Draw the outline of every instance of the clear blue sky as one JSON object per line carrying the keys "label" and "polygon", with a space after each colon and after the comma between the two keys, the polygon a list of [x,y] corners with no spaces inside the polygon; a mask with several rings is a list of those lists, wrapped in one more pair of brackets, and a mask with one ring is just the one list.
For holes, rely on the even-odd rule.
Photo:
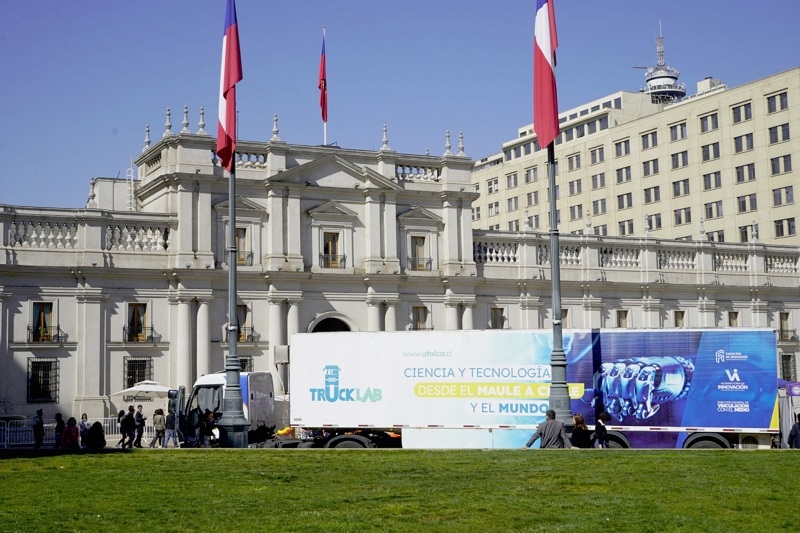
{"label": "clear blue sky", "polygon": [[[445,130],[464,133],[467,154],[476,160],[499,151],[502,143],[516,136],[516,129],[532,121],[532,49],[534,0],[404,0],[395,2],[310,0],[282,1],[237,0],[244,78],[238,86],[239,139],[266,141],[271,135],[273,113],[279,116],[280,136],[289,144],[322,144],[317,77],[323,25],[327,27],[327,58],[329,93],[328,141],[348,148],[379,149],[383,123],[389,126],[389,144],[397,152],[442,154]],[[83,208],[92,177],[121,176],[143,146],[145,124],[149,124],[154,142],[164,132],[165,108],[172,108],[173,132],[180,130],[183,105],[189,105],[191,130],[196,132],[199,107],[206,107],[206,130],[215,132],[225,0],[139,0],[131,2],[42,0],[27,2],[5,0],[0,25],[0,147],[0,204]],[[800,65],[800,0],[674,0],[667,2],[632,0],[559,0],[556,5],[559,39],[557,80],[562,111],[619,90],[637,91],[643,84],[643,71],[630,68],[655,64],[655,38],[661,20],[668,64],[678,69],[691,94],[697,81],[710,75],[734,86]]]}

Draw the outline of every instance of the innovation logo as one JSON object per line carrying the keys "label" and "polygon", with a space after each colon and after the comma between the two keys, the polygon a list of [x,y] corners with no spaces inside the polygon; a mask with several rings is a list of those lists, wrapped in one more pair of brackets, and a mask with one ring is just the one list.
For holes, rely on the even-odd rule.
{"label": "innovation logo", "polygon": [[723,391],[747,391],[749,388],[747,384],[741,380],[738,369],[734,368],[732,371],[727,369],[725,371],[727,381],[723,381],[718,384],[718,390]]}
{"label": "innovation logo", "polygon": [[382,400],[382,390],[378,388],[354,388],[342,387],[340,383],[340,368],[336,365],[328,365],[324,367],[325,386],[322,388],[310,388],[311,402],[329,402],[331,403],[339,401],[348,402],[369,402],[374,403]]}

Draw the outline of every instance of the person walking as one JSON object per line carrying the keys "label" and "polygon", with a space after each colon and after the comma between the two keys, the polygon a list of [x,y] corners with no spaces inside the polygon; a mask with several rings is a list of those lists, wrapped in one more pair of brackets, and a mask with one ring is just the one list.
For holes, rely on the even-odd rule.
{"label": "person walking", "polygon": [[163,414],[163,409],[160,408],[155,411],[153,419],[153,425],[155,432],[155,436],[150,443],[150,447],[153,448],[157,445],[155,444],[158,443],[159,447],[163,447],[164,443],[163,444],[165,433],[166,427],[165,422],[165,418]]}
{"label": "person walking", "polygon": [[119,431],[121,436],[120,440],[116,443],[115,448],[119,448],[125,444],[126,433],[123,426],[123,421],[126,414],[124,410],[120,410],[117,418],[119,427]]}
{"label": "person walking", "polygon": [[44,437],[43,410],[41,408],[36,411],[36,414],[33,419],[32,425],[34,440],[34,448],[38,449],[42,448]]}
{"label": "person walking", "polygon": [[165,419],[165,438],[162,447],[166,449],[171,438],[173,440],[173,444],[175,448],[179,447],[176,428],[176,418],[174,413],[171,409],[167,415]]}
{"label": "person walking", "polygon": [[141,441],[147,417],[144,416],[142,410],[142,405],[138,404],[135,415],[136,429],[136,437],[133,446],[138,448],[142,448]]}
{"label": "person walking", "polygon": [[78,426],[80,438],[80,447],[83,448],[87,447],[85,443],[86,435],[91,426],[88,420],[88,417],[86,413],[81,414],[81,420]]}
{"label": "person walking", "polygon": [[593,444],[590,431],[585,423],[583,416],[579,412],[573,416],[574,427],[571,436],[572,448],[576,449],[581,448],[593,448]]}
{"label": "person walking", "polygon": [[795,423],[792,427],[789,434],[788,441],[789,447],[792,449],[800,449],[800,414],[798,414]]}
{"label": "person walking", "polygon": [[132,448],[135,442],[136,424],[134,413],[135,411],[132,405],[128,407],[128,411],[123,418],[122,424],[123,438],[122,449],[124,449],[127,443],[128,448]]}
{"label": "person walking", "polygon": [[610,415],[605,412],[601,412],[597,417],[595,428],[595,438],[599,448],[608,448],[608,434],[606,426],[606,422],[610,421]]}
{"label": "person walking", "polygon": [[55,423],[54,442],[54,448],[58,449],[61,445],[61,439],[63,432],[65,428],[65,423],[61,414],[56,412],[55,416],[56,424]]}
{"label": "person walking", "polygon": [[556,413],[551,409],[546,411],[546,421],[539,425],[537,430],[526,443],[525,448],[530,448],[537,440],[541,438],[540,448],[567,448],[571,446],[570,441],[566,433],[565,427],[563,423],[555,419]]}

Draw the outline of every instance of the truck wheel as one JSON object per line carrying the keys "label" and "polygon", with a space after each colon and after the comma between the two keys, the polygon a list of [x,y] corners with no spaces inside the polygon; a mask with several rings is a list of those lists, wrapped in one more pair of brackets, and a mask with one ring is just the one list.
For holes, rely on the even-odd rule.
{"label": "truck wheel", "polygon": [[689,447],[689,449],[722,449],[723,447],[719,442],[711,440],[703,439],[704,440],[699,440],[692,443]]}
{"label": "truck wheel", "polygon": [[353,448],[359,449],[368,448],[374,448],[375,444],[366,438],[358,435],[343,435],[335,437],[329,441],[326,445],[327,448],[342,448],[340,449]]}

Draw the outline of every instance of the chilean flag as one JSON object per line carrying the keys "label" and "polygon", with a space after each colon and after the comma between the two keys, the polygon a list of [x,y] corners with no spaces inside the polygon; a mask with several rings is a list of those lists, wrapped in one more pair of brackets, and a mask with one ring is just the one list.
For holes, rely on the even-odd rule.
{"label": "chilean flag", "polygon": [[554,70],[556,65],[555,52],[558,45],[557,39],[553,0],[537,0],[535,18],[534,61],[534,130],[538,138],[539,143],[543,148],[549,146],[560,132],[558,117],[557,92]]}
{"label": "chilean flag", "polygon": [[321,114],[323,123],[327,123],[327,87],[326,64],[325,41],[325,35],[323,30],[323,35],[322,48],[319,69],[318,87],[320,91],[320,100]]}
{"label": "chilean flag", "polygon": [[217,144],[217,154],[220,159],[221,166],[229,171],[232,171],[236,144],[236,100],[235,85],[243,79],[239,43],[238,28],[235,5],[235,0],[228,0],[222,46],[222,53],[219,104],[219,114]]}

